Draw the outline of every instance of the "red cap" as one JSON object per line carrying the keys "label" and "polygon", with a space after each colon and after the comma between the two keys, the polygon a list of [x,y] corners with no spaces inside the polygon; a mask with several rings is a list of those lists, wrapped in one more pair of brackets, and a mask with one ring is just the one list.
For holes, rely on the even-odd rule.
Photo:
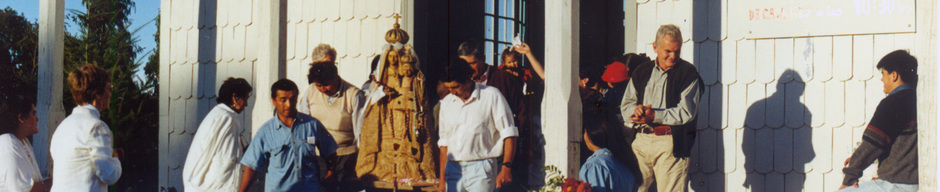
{"label": "red cap", "polygon": [[606,70],[601,77],[603,81],[610,83],[617,83],[622,82],[628,80],[630,76],[628,68],[622,62],[616,61],[606,66]]}

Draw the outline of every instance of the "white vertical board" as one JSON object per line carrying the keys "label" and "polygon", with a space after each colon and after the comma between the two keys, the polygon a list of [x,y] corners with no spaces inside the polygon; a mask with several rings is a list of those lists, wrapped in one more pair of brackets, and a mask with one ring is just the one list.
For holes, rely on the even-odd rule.
{"label": "white vertical board", "polygon": [[780,83],[779,81],[767,84],[765,92],[767,96],[764,98],[765,110],[764,117],[765,115],[765,122],[766,126],[773,128],[779,128],[784,126],[785,122],[785,108],[787,103],[786,96],[786,84]]}
{"label": "white vertical board", "polygon": [[737,41],[737,62],[735,63],[737,75],[735,76],[737,77],[736,82],[741,83],[747,84],[753,82],[755,79],[755,70],[756,52],[755,50],[756,44],[754,40],[743,40],[741,41]]}
{"label": "white vertical board", "polygon": [[830,80],[832,76],[833,65],[832,61],[833,37],[813,37],[813,67],[814,75],[813,80],[822,82]]}
{"label": "white vertical board", "polygon": [[806,108],[808,108],[804,104],[803,96],[805,93],[805,84],[801,82],[796,81],[792,81],[786,84],[785,97],[785,104],[784,108],[785,110],[784,117],[785,115],[786,126],[792,128],[798,128],[803,126],[805,121],[804,120]]}
{"label": "white vertical board", "polygon": [[714,84],[718,81],[719,77],[718,70],[719,62],[718,64],[720,56],[719,51],[720,47],[718,42],[709,40],[700,43],[696,43],[699,47],[699,54],[698,52],[699,63],[694,64],[698,70],[701,77],[705,85],[710,85]]}
{"label": "white vertical board", "polygon": [[779,173],[789,173],[793,169],[794,149],[794,139],[793,130],[788,128],[777,128],[773,130],[774,137],[773,138],[773,144],[774,146],[773,151],[774,170]]}
{"label": "white vertical board", "polygon": [[775,51],[775,40],[771,39],[760,39],[756,41],[756,58],[755,62],[756,76],[757,83],[770,83],[774,81],[776,77],[774,64],[775,65],[774,55]]}
{"label": "white vertical board", "polygon": [[729,101],[727,105],[729,105],[728,118],[728,127],[737,129],[738,128],[743,128],[747,114],[749,102],[739,102],[742,101],[747,101],[747,94],[748,92],[747,85],[739,82],[728,86]]}
{"label": "white vertical board", "polygon": [[874,37],[871,35],[854,35],[853,38],[853,49],[852,47],[853,55],[853,79],[858,80],[869,80],[872,76],[872,72],[874,68],[875,64],[872,62],[873,58],[873,53]]}
{"label": "white vertical board", "polygon": [[825,83],[818,81],[809,81],[805,86],[805,102],[807,109],[806,113],[804,115],[805,120],[810,126],[815,128],[821,126],[825,123],[826,111]]}
{"label": "white vertical board", "polygon": [[853,70],[852,66],[852,58],[853,51],[849,48],[852,47],[853,41],[852,36],[837,36],[833,37],[832,50],[832,68],[833,76],[834,80],[843,81],[851,79]]}
{"label": "white vertical board", "polygon": [[737,47],[737,41],[731,40],[724,40],[720,42],[720,49],[721,58],[719,62],[720,71],[719,69],[720,82],[724,84],[731,84],[736,82],[736,77]]}
{"label": "white vertical board", "polygon": [[825,83],[825,91],[826,93],[825,98],[826,102],[825,104],[826,125],[832,127],[838,127],[844,125],[845,109],[845,86],[843,82],[837,81],[830,81]]}
{"label": "white vertical board", "polygon": [[765,102],[758,102],[765,98],[766,88],[765,84],[757,83],[753,83],[748,85],[747,86],[747,98],[746,103],[748,103],[747,111],[745,115],[746,117],[745,122],[746,126],[752,129],[758,129],[762,128],[765,124],[766,107]]}
{"label": "white vertical board", "polygon": [[853,127],[862,126],[865,122],[865,115],[866,107],[865,103],[867,95],[865,89],[865,82],[858,80],[851,80],[845,82],[845,113],[846,125]]}
{"label": "white vertical board", "polygon": [[788,83],[794,79],[793,75],[799,75],[797,74],[783,74],[787,70],[793,70],[793,56],[794,42],[792,38],[783,38],[781,39],[775,39],[774,46],[774,67],[775,71],[774,73],[778,78],[778,83]]}
{"label": "white vertical board", "polygon": [[799,77],[793,77],[797,78],[803,82],[813,80],[814,71],[813,60],[814,62],[813,42],[813,38],[804,37],[804,38],[794,38],[793,55],[793,69],[798,73]]}

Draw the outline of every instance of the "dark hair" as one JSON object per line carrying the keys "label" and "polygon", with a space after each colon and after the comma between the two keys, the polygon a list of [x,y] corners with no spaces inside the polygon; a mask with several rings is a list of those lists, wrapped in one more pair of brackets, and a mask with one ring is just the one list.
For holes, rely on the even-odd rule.
{"label": "dark hair", "polygon": [[92,64],[86,64],[72,71],[69,75],[68,80],[72,96],[75,103],[79,105],[88,104],[95,100],[99,94],[105,93],[106,89],[110,89],[106,86],[110,81],[110,77],[109,73],[99,66]]}
{"label": "dark hair", "polygon": [[376,55],[373,59],[370,66],[370,72],[375,71],[378,65],[380,59],[380,55]]}
{"label": "dark hair", "polygon": [[603,70],[598,70],[603,68],[601,67],[596,67],[584,66],[586,67],[582,67],[579,71],[579,79],[581,79],[588,78],[587,87],[591,87],[598,83],[600,79],[602,71]]}
{"label": "dark hair", "polygon": [[446,86],[445,86],[443,82],[438,82],[437,85],[436,89],[436,93],[437,93],[440,99],[442,99],[448,95],[450,93]]}
{"label": "dark hair", "polygon": [[908,52],[904,50],[896,50],[886,55],[878,62],[877,67],[879,69],[883,69],[888,72],[897,72],[903,82],[912,85],[916,85],[918,77],[917,76],[917,66],[918,68],[917,60]]}
{"label": "dark hair", "polygon": [[651,61],[651,59],[644,53],[639,54],[633,53],[627,53],[619,58],[617,61],[621,61],[620,62],[625,64],[629,70],[629,73],[633,73],[634,69],[638,67],[640,64],[645,63]]}
{"label": "dark hair", "polygon": [[479,60],[485,59],[484,53],[481,49],[481,45],[478,41],[472,40],[468,40],[463,42],[459,45],[458,52],[458,56],[474,56]]}
{"label": "dark hair", "polygon": [[472,81],[471,78],[474,71],[465,60],[461,59],[455,59],[445,68],[446,72],[443,82],[451,82],[466,83]]}
{"label": "dark hair", "polygon": [[[631,169],[635,175],[639,174],[638,164],[631,147],[627,145],[623,137],[622,126],[619,119],[615,115],[620,112],[613,105],[605,104],[602,102],[597,102],[592,105],[583,106],[583,129],[587,136],[596,146],[610,150],[616,160],[623,165]],[[634,177],[639,181],[640,177]]]}
{"label": "dark hair", "polygon": [[339,78],[336,66],[334,62],[328,61],[321,62],[314,62],[310,68],[307,75],[308,79],[308,84],[313,83],[317,83],[324,84],[331,81]]}
{"label": "dark hair", "polygon": [[277,91],[292,91],[296,93],[300,92],[299,91],[297,85],[292,81],[288,79],[280,79],[273,84],[271,88],[271,98],[274,99],[277,97]]}
{"label": "dark hair", "polygon": [[0,127],[0,134],[13,133],[20,125],[19,118],[22,116],[29,116],[34,106],[35,100],[27,96],[19,95],[13,95],[1,102],[0,103],[0,122],[4,123]]}
{"label": "dark hair", "polygon": [[224,81],[219,90],[216,100],[217,103],[224,103],[225,105],[232,106],[234,97],[245,98],[246,100],[250,93],[253,89],[249,83],[243,78],[238,78],[230,77]]}
{"label": "dark hair", "polygon": [[501,52],[501,64],[506,62],[506,58],[511,57],[516,61],[519,62],[521,62],[521,55],[520,53],[513,50],[511,46],[507,47]]}

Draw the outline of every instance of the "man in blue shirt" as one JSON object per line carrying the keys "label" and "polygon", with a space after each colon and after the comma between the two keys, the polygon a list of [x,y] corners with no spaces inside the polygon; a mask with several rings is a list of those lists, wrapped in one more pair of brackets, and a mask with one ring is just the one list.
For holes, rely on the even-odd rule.
{"label": "man in blue shirt", "polygon": [[320,122],[311,116],[297,112],[296,106],[298,95],[298,89],[295,83],[286,79],[281,79],[273,84],[271,90],[272,100],[276,110],[276,116],[263,124],[254,137],[241,160],[241,164],[245,165],[240,191],[245,191],[250,185],[256,170],[263,169],[267,171],[265,178],[265,191],[320,191],[320,181],[316,150],[318,149],[320,154],[327,156],[326,160],[329,171],[323,180],[331,180],[333,167],[336,157],[335,152],[338,146]]}

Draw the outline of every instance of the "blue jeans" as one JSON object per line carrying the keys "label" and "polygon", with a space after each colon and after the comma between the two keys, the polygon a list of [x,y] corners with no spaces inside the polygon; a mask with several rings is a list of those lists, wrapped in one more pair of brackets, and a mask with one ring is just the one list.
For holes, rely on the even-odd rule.
{"label": "blue jeans", "polygon": [[448,161],[446,166],[445,177],[447,184],[447,192],[482,192],[495,191],[495,181],[497,174],[497,158],[493,158],[489,159],[459,162],[455,161]]}
{"label": "blue jeans", "polygon": [[860,183],[858,189],[851,186],[837,191],[840,192],[895,192],[918,191],[918,184],[909,184],[891,183],[887,181],[879,179],[867,182]]}

